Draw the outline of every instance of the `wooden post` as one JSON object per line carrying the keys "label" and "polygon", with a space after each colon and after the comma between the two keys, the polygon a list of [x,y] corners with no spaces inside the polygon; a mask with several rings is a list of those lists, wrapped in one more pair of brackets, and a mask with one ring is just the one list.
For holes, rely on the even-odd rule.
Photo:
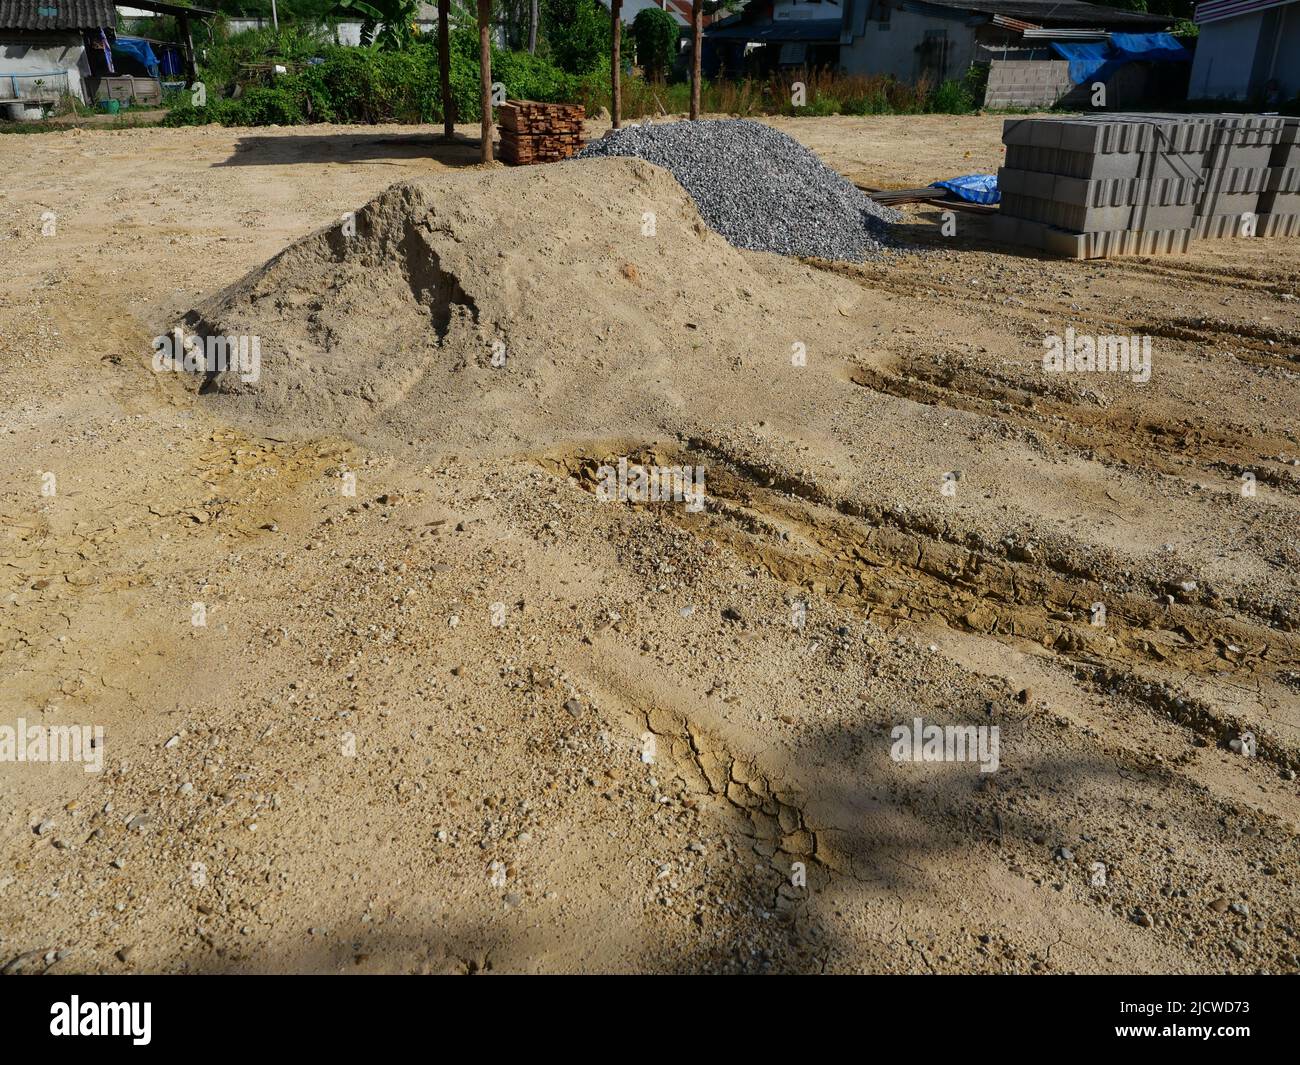
{"label": "wooden post", "polygon": [[442,103],[444,114],[444,138],[450,140],[454,138],[455,106],[450,84],[450,55],[449,26],[450,0],[438,0],[438,46]]}
{"label": "wooden post", "polygon": [[622,0],[611,0],[612,28],[612,54],[611,77],[612,99],[611,112],[613,129],[620,128],[621,122],[621,16]]}
{"label": "wooden post", "polygon": [[691,82],[690,119],[695,120],[699,118],[700,111],[702,30],[703,0],[692,0],[692,36],[693,40]]}
{"label": "wooden post", "polygon": [[178,25],[184,44],[184,51],[186,67],[187,87],[192,87],[197,80],[197,74],[194,48],[189,19],[187,15],[179,15],[178,20]]}
{"label": "wooden post", "polygon": [[478,0],[477,6],[480,38],[481,90],[481,144],[480,159],[483,164],[493,162],[493,148],[492,141],[493,131],[491,61],[490,47],[491,19],[491,0]]}

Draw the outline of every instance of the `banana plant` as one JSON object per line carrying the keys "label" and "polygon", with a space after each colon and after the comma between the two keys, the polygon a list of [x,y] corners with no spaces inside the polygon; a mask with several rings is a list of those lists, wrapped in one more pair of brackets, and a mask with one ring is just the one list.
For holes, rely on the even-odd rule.
{"label": "banana plant", "polygon": [[419,0],[339,0],[339,8],[353,12],[362,19],[361,36],[363,44],[384,49],[401,49],[409,45],[415,35],[414,23],[419,7]]}

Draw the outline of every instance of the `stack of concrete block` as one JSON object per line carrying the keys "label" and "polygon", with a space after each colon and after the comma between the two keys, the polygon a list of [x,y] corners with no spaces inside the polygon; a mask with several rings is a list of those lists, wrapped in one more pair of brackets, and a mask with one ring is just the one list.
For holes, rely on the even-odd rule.
{"label": "stack of concrete block", "polygon": [[1250,115],[1101,114],[1066,118],[1008,120],[1003,129],[1007,164],[998,172],[1001,203],[996,228],[1000,239],[1078,258],[1185,252],[1191,241],[1253,234],[1268,236],[1300,232],[1300,119]]}
{"label": "stack of concrete block", "polygon": [[1300,236],[1300,119],[1287,119],[1282,135],[1273,150],[1270,160],[1270,173],[1267,187],[1260,197],[1258,211],[1260,218],[1259,232],[1266,236]]}

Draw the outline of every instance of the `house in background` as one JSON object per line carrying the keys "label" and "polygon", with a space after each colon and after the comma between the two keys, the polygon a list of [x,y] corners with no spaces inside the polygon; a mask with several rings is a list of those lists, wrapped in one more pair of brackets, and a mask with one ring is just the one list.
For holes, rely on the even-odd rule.
{"label": "house in background", "polygon": [[1188,93],[1188,99],[1254,101],[1267,110],[1300,97],[1300,0],[1206,0],[1197,6],[1195,20],[1200,29]]}
{"label": "house in background", "polygon": [[[752,0],[739,15],[714,24],[705,34],[720,52],[714,68],[759,73],[782,67],[825,67],[850,75],[886,75],[910,84],[962,79],[972,64],[986,64],[990,70],[986,106],[1046,108],[1087,90],[1070,77],[1086,67],[1064,54],[1071,44],[1090,46],[1105,63],[1092,66],[1102,72],[1111,106],[1133,106],[1152,101],[1151,62],[1185,61],[1190,57],[1169,39],[1140,56],[1109,44],[1118,33],[1134,50],[1140,46],[1130,37],[1165,32],[1173,19],[1073,0]],[[1186,74],[1168,80],[1180,100]]]}
{"label": "house in background", "polygon": [[98,48],[103,55],[117,19],[112,0],[0,0],[0,102],[7,100],[51,101],[66,93],[84,102],[89,98],[85,82],[93,73],[88,49]]}
{"label": "house in background", "polygon": [[706,75],[753,73],[761,76],[781,68],[795,67],[840,69],[843,0],[754,0],[736,14],[717,20],[705,30],[702,62]]}
{"label": "house in background", "polygon": [[[891,74],[904,81],[928,80],[932,84],[963,77],[971,64],[997,61],[1056,62],[1063,59],[1050,48],[1051,40],[1106,40],[1114,32],[1138,34],[1166,31],[1174,19],[1072,0],[844,0],[841,40],[843,70],[847,73]],[[1044,72],[1044,83],[1058,82]]]}
{"label": "house in background", "polygon": [[176,18],[180,41],[162,42],[116,34],[118,15],[114,0],[0,0],[0,105],[12,100],[3,113],[15,119],[40,118],[42,110],[66,95],[88,105],[97,100],[117,100],[121,104],[160,104],[163,96],[159,77],[170,75],[192,83],[195,74],[191,21],[212,17],[213,11],[195,7],[184,7],[159,0],[133,0],[151,16],[166,15]]}
{"label": "house in background", "polygon": [[[682,29],[690,26],[691,8],[690,0],[623,0],[620,12],[620,21],[626,26],[630,26],[639,12],[644,9],[654,7],[667,11]],[[599,0],[605,8],[612,10],[611,0]],[[709,17],[705,14],[703,23],[708,24]]]}

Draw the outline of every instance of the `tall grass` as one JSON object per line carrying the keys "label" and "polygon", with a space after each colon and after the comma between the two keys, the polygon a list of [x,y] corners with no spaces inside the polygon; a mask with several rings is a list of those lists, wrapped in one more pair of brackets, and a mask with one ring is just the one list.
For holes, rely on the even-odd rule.
{"label": "tall grass", "polygon": [[[975,103],[959,82],[946,82],[936,89],[927,83],[907,84],[884,75],[847,75],[824,70],[781,72],[764,79],[752,78],[703,81],[701,85],[701,111],[738,116],[774,115],[805,116],[834,115],[914,114],[935,111],[954,113],[975,110]],[[653,83],[637,76],[622,80],[622,114],[629,119],[689,111],[690,87],[687,82]],[[607,77],[583,79],[580,96],[590,113],[610,106],[611,95]],[[803,84],[802,106],[795,106],[795,83]]]}

